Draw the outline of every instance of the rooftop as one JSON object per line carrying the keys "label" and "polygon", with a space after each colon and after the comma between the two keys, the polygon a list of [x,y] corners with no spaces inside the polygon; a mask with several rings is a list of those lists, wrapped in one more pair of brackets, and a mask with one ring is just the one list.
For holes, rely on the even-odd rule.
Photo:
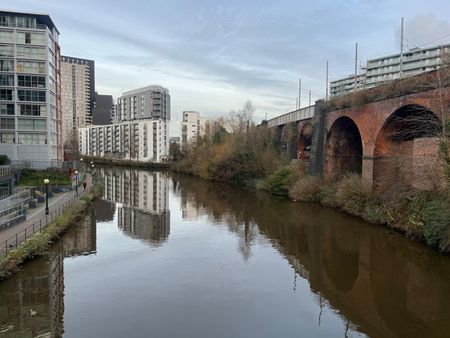
{"label": "rooftop", "polygon": [[20,12],[16,11],[8,10],[0,10],[0,16],[4,16],[6,15],[18,17],[36,17],[36,19],[40,22],[38,23],[44,24],[49,27],[51,28],[55,28],[59,35],[59,33],[60,33],[56,26],[53,22],[49,14],[45,13]]}

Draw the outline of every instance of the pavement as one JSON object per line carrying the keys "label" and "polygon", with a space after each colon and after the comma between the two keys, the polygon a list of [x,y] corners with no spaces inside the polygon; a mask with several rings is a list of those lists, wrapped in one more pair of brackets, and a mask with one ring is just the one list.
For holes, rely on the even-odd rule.
{"label": "pavement", "polygon": [[[7,240],[11,238],[33,224],[33,223],[37,224],[41,221],[43,225],[48,217],[45,213],[45,203],[41,203],[38,208],[34,209],[29,209],[25,220],[21,222],[17,223],[6,228],[0,229],[0,244]],[[74,190],[65,193],[61,193],[54,195],[54,197],[49,199],[49,214],[55,213],[59,209],[69,201],[77,196],[77,192]],[[87,174],[86,177],[87,188],[92,187],[92,178],[90,174]],[[83,196],[84,189],[81,185],[78,189],[78,195],[79,197]]]}

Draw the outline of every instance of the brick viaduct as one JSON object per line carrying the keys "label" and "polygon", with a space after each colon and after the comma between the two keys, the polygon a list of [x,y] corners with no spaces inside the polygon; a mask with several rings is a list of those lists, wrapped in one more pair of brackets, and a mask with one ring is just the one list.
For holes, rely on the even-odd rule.
{"label": "brick viaduct", "polygon": [[305,159],[310,160],[310,173],[322,175],[327,178],[336,176],[345,172],[357,172],[376,189],[383,190],[383,186],[395,184],[401,181],[417,187],[429,184],[426,174],[433,176],[439,156],[439,146],[438,137],[442,132],[444,114],[448,114],[450,103],[450,88],[435,90],[430,90],[368,103],[341,109],[332,109],[325,101],[317,101],[314,110],[314,117],[292,123],[289,128],[295,128],[296,132],[290,141],[280,139],[289,147],[292,158]]}

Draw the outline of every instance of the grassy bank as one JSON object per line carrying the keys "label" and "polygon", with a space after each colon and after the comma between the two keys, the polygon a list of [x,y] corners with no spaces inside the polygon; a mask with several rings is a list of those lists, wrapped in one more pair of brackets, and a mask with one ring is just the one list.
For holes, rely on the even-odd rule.
{"label": "grassy bank", "polygon": [[35,234],[31,238],[14,249],[9,251],[5,257],[0,258],[0,279],[8,278],[17,271],[18,271],[22,263],[33,258],[47,253],[50,246],[53,242],[62,236],[69,227],[75,225],[85,217],[86,212],[92,203],[101,193],[102,187],[96,184],[91,192],[84,196],[76,203],[70,207],[62,214],[53,221],[39,233]]}
{"label": "grassy bank", "polygon": [[45,179],[49,179],[52,185],[71,185],[71,180],[69,176],[69,172],[67,170],[59,169],[54,168],[45,170],[36,170],[27,168],[21,169],[20,184],[22,186],[42,186]]}

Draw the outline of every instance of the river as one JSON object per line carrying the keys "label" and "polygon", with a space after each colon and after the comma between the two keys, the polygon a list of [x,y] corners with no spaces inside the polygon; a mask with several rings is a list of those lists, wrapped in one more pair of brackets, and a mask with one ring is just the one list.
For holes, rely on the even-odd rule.
{"label": "river", "polygon": [[450,337],[450,259],[384,228],[371,225],[342,213],[315,205],[290,202],[286,199],[169,173],[120,168],[98,168],[96,174],[105,183],[104,198],[96,202],[84,222],[73,228],[55,244],[48,256],[26,263],[23,269],[10,279],[0,282],[0,337],[42,338],[57,337],[85,338],[114,337],[246,337]]}

